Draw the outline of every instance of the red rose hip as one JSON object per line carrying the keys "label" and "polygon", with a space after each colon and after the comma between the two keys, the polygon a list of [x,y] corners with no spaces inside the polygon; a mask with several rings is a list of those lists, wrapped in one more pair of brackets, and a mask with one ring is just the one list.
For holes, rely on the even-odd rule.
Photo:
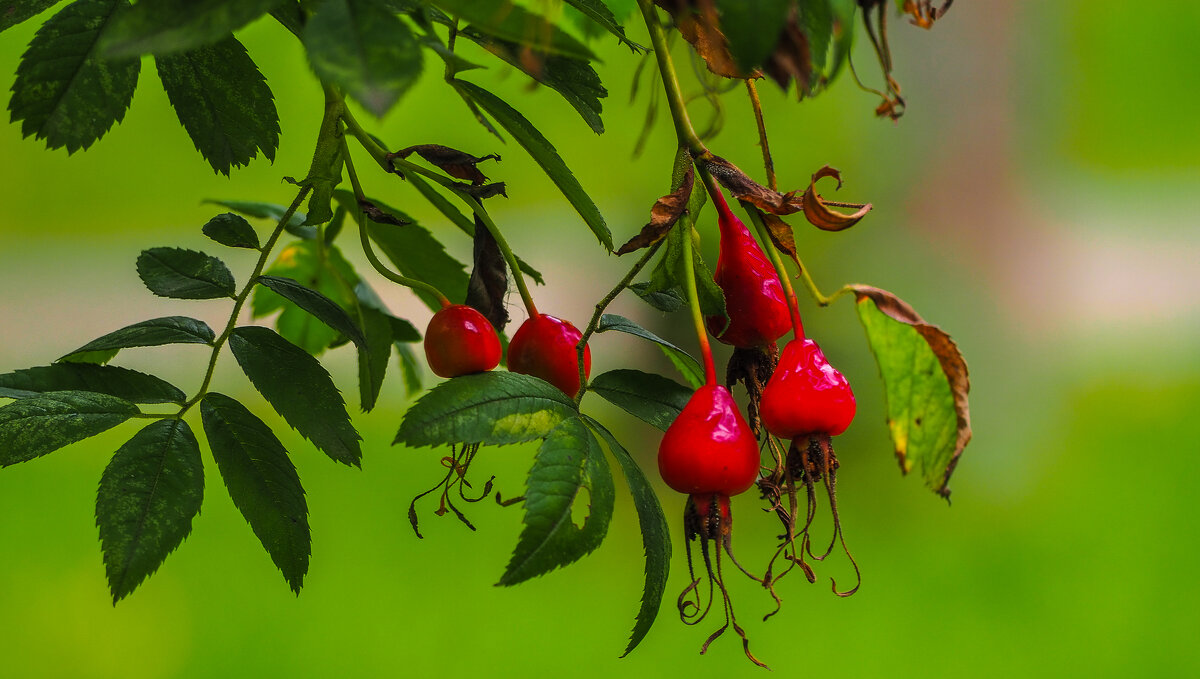
{"label": "red rose hip", "polygon": [[[570,322],[544,314],[537,314],[526,320],[512,337],[508,350],[508,367],[510,371],[540,377],[572,397],[576,396],[580,389],[577,349],[575,349],[583,334]],[[591,362],[590,347],[584,347],[584,378],[590,376]]]}
{"label": "red rose hip", "polygon": [[856,402],[848,382],[842,374],[829,364],[816,342],[810,339],[789,341],[785,346],[775,371],[763,391],[760,407],[761,421],[771,433],[786,440],[809,434],[839,435],[848,427],[856,413]]}
{"label": "red rose hip", "polygon": [[679,492],[693,495],[712,494],[731,496],[742,493],[753,485],[759,474],[759,452],[757,442],[728,390],[723,386],[707,385],[699,388],[692,396],[680,414],[666,431],[659,448],[658,462],[661,475],[668,486]]}
{"label": "red rose hip", "polygon": [[467,305],[448,305],[435,313],[427,328],[424,340],[425,353],[430,368],[436,375],[447,378],[492,370],[499,364],[502,352],[500,341],[493,326],[480,312]]}

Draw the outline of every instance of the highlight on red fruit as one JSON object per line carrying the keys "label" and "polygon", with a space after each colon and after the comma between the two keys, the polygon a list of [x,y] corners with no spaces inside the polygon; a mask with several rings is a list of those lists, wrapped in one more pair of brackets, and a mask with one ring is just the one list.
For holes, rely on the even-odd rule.
{"label": "highlight on red fruit", "polygon": [[[581,332],[570,322],[545,314],[537,314],[527,319],[512,337],[508,350],[508,367],[510,371],[540,377],[572,397],[577,395],[581,387],[578,365],[577,345],[582,336]],[[590,377],[591,363],[590,347],[584,347],[584,378]]]}
{"label": "highlight on red fruit", "polygon": [[707,328],[720,342],[741,348],[752,348],[772,344],[791,329],[791,320],[785,295],[775,269],[745,225],[732,213],[720,193],[715,193],[720,239],[719,257],[713,278],[724,293],[729,322],[723,331],[724,319],[718,316],[706,317]]}
{"label": "highlight on red fruit", "polygon": [[658,462],[661,475],[668,486],[679,492],[691,495],[704,494],[737,495],[752,487],[759,474],[759,451],[757,442],[728,389],[718,385],[705,385],[696,390],[684,408],[666,431],[659,448]]}
{"label": "highlight on red fruit", "polygon": [[845,431],[856,413],[856,402],[848,381],[839,371],[829,364],[816,342],[810,339],[788,341],[784,348],[774,373],[764,389],[760,405],[761,419],[768,431],[785,440],[811,434],[837,435]]}
{"label": "highlight on red fruit", "polygon": [[424,347],[429,367],[436,375],[447,378],[492,370],[499,364],[502,352],[500,341],[492,324],[478,311],[468,305],[447,305],[435,313],[427,328],[424,339]]}

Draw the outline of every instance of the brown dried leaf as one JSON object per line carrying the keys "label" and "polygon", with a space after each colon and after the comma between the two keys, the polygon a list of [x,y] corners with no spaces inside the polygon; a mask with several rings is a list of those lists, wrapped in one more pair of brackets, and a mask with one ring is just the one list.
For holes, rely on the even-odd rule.
{"label": "brown dried leaf", "polygon": [[777,249],[797,261],[797,252],[792,227],[781,218],[769,213],[760,213],[765,224],[771,240]]}
{"label": "brown dried leaf", "polygon": [[802,200],[796,196],[794,191],[782,194],[759,184],[727,160],[709,153],[698,159],[709,173],[737,199],[755,206],[762,211],[777,215],[792,214],[803,209]]}
{"label": "brown dried leaf", "polygon": [[830,177],[837,179],[839,190],[842,184],[839,171],[827,165],[815,173],[805,194],[802,203],[804,213],[809,222],[820,229],[828,231],[839,231],[851,227],[863,218],[872,208],[872,204],[838,204],[843,207],[850,207],[856,210],[851,214],[845,214],[834,211],[815,191],[815,185],[821,178]]}
{"label": "brown dried leaf", "polygon": [[813,73],[810,44],[807,37],[801,27],[797,9],[793,7],[773,52],[763,66],[763,70],[782,88],[786,91],[790,80],[794,78],[800,92],[811,92]]}
{"label": "brown dried leaf", "polygon": [[478,157],[449,147],[435,144],[422,144],[408,147],[387,155],[388,160],[398,157],[405,160],[411,153],[416,153],[428,162],[440,168],[455,178],[469,181],[474,185],[481,185],[488,179],[475,165],[486,160],[500,160],[500,156],[496,154],[490,154],[482,157]]}
{"label": "brown dried leaf", "polygon": [[[926,323],[910,305],[886,290],[864,285],[849,286],[859,302],[869,298],[880,312],[895,320],[913,327],[927,343],[937,359],[950,387],[957,419],[957,434],[954,451],[943,472],[940,484],[935,489],[938,494],[948,499],[950,492],[947,485],[962,453],[972,436],[968,396],[970,388],[968,369],[965,360],[950,336],[938,327]],[[896,450],[903,471],[908,471],[903,450]]]}
{"label": "brown dried leaf", "polygon": [[358,198],[358,204],[360,209],[367,218],[376,223],[397,226],[403,226],[413,223],[407,220],[394,216],[376,205],[371,201],[365,198]]}
{"label": "brown dried leaf", "polygon": [[665,238],[676,221],[685,213],[694,185],[694,169],[689,163],[680,186],[672,192],[658,199],[652,207],[650,222],[643,227],[639,233],[615,251],[617,255],[623,255],[651,245]]}
{"label": "brown dried leaf", "polygon": [[717,75],[729,78],[744,79],[757,76],[757,72],[745,73],[737,65],[729,51],[727,39],[719,27],[719,14],[713,0],[655,0],[655,4],[671,14],[680,33],[693,47],[697,53],[705,62],[710,71]]}
{"label": "brown dried leaf", "polygon": [[491,184],[477,185],[456,184],[455,188],[481,201],[498,195],[502,195],[507,198],[506,190],[506,186],[504,182],[496,182]]}
{"label": "brown dried leaf", "polygon": [[476,215],[475,222],[473,253],[473,268],[469,279],[465,303],[478,311],[487,318],[498,331],[502,331],[510,319],[505,304],[508,291],[508,279],[506,262],[498,245],[491,233]]}

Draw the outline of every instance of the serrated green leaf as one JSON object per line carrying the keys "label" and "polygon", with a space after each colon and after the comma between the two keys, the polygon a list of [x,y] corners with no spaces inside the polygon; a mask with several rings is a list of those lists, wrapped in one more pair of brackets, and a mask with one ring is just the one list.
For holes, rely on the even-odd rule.
{"label": "serrated green leaf", "polygon": [[653,270],[648,284],[637,292],[644,299],[655,293],[669,293],[673,290],[684,290],[685,272],[683,255],[685,243],[683,239],[690,234],[693,240],[692,248],[694,277],[700,306],[704,316],[718,315],[723,317],[727,316],[723,291],[716,285],[711,272],[701,256],[699,249],[698,236],[687,220],[681,219],[672,227],[665,244],[664,253]]}
{"label": "serrated green leaf", "polygon": [[107,577],[114,604],[135,590],[142,581],[155,572],[169,554],[177,548],[191,531],[192,519],[200,512],[203,496],[203,466],[197,441],[187,423],[179,419],[163,419],[151,423],[118,449],[102,475],[97,495],[96,514]]}
{"label": "serrated green leaf", "polygon": [[[253,201],[221,200],[208,199],[203,202],[227,208],[249,217],[267,219],[278,223],[286,213],[287,208],[277,204]],[[307,219],[304,212],[296,212],[289,219],[285,227],[290,234],[306,240],[310,240],[316,237],[317,231],[315,227],[303,225]]]}
{"label": "serrated green leaf", "polygon": [[255,387],[281,416],[303,436],[334,460],[348,465],[359,466],[361,458],[360,437],[351,423],[342,398],[329,375],[314,357],[268,328],[253,326],[235,328],[230,336],[229,345],[239,365]]}
{"label": "serrated green leaf", "polygon": [[41,13],[56,4],[60,0],[5,0],[0,2],[0,33]]}
{"label": "serrated green leaf", "polygon": [[650,281],[631,284],[630,289],[649,305],[660,311],[671,313],[686,307],[686,302],[677,287],[663,290],[655,289]]}
{"label": "serrated green leaf", "polygon": [[128,5],[127,0],[76,0],[48,20],[38,31],[21,59],[8,108],[13,122],[22,121],[22,135],[46,140],[47,148],[66,148],[69,154],[87,148],[123,119],[136,87],[140,66],[137,60],[117,62],[99,58],[95,48],[98,40],[111,30],[110,18]]}
{"label": "serrated green leaf", "polygon": [[613,246],[611,234],[599,210],[562,159],[552,144],[520,113],[491,93],[469,82],[456,80],[453,85],[477,103],[505,128],[543,169],[588,225],[601,243],[611,252]]}
{"label": "serrated green leaf", "polygon": [[361,310],[362,323],[366,340],[366,347],[360,347],[358,357],[360,406],[364,412],[369,412],[376,405],[386,374],[387,367],[390,357],[393,338],[392,333],[392,318],[380,311],[363,306]]}
{"label": "serrated green leaf", "polygon": [[561,391],[540,379],[522,374],[495,371],[452,378],[432,389],[412,406],[405,415],[394,442],[414,447],[479,443],[493,445],[513,444],[543,438],[561,421],[578,416],[574,402]]}
{"label": "serrated green leaf", "polygon": [[417,80],[422,72],[422,52],[410,29],[396,15],[372,0],[325,0],[316,6],[316,12],[310,17],[303,30],[303,40],[314,71],[323,79],[338,84],[376,116],[382,117]]}
{"label": "serrated green leaf", "polygon": [[56,363],[51,365],[31,368],[0,375],[0,397],[24,399],[48,392],[63,391],[80,391],[106,394],[135,403],[183,403],[187,396],[176,387],[157,377],[121,367],[78,363]]}
{"label": "serrated green leaf", "polygon": [[39,457],[70,444],[86,439],[118,425],[140,412],[133,403],[110,395],[78,391],[58,391],[33,396],[8,404],[0,409],[0,468]]}
{"label": "serrated green leaf", "polygon": [[522,71],[535,80],[558,92],[580,115],[592,130],[598,134],[604,133],[604,126],[601,117],[602,107],[600,99],[608,96],[608,92],[592,66],[587,61],[558,55],[539,55],[539,59],[530,61],[526,48],[516,43],[499,39],[471,29],[460,31],[460,35],[467,37],[510,65]]}
{"label": "serrated green leaf", "polygon": [[590,382],[589,390],[645,422],[665,431],[680,413],[694,391],[664,376],[632,369],[617,369],[599,375]]}
{"label": "serrated green leaf", "polygon": [[681,348],[649,331],[630,319],[616,314],[603,314],[595,332],[617,331],[633,335],[657,344],[679,369],[688,380],[698,387],[693,378],[698,375],[702,385],[703,381],[703,369],[697,360]]}
{"label": "serrated green leaf", "polygon": [[956,345],[944,331],[923,321],[910,306],[886,291],[866,286],[855,286],[858,313],[872,351],[876,357],[884,384],[887,408],[887,422],[901,468],[906,473],[917,467],[928,486],[944,498],[950,496],[947,484],[960,456],[971,437],[968,395],[970,385],[965,362]]}
{"label": "serrated green leaf", "polygon": [[299,593],[309,566],[311,539],[304,489],[286,450],[269,427],[237,401],[219,393],[209,392],[200,403],[202,422],[213,455],[232,500],[249,524],[257,537],[294,592]]}
{"label": "serrated green leaf", "polygon": [[[550,432],[540,447],[527,479],[524,506],[524,526],[513,554],[498,585],[511,586],[574,562],[597,548],[606,536],[613,509],[615,491],[607,459],[591,431],[577,417],[563,421]],[[581,500],[586,489],[588,511],[582,525],[573,522],[573,506]]]}
{"label": "serrated green leaf", "polygon": [[180,299],[212,299],[225,297],[234,298],[236,292],[234,279],[229,269],[220,259],[196,251],[178,248],[161,247],[145,250],[138,256],[136,266],[139,277],[151,292],[159,296]]}
{"label": "serrated green leaf", "polygon": [[[361,228],[367,228],[370,237],[386,257],[403,275],[431,284],[452,300],[460,300],[465,298],[468,280],[464,265],[446,253],[444,246],[433,235],[404,212],[371,198],[372,203],[386,212],[404,221],[413,222],[402,226],[375,223],[367,219],[362,212],[354,195],[346,191],[335,191],[334,197],[342,205]],[[425,304],[434,311],[440,310],[441,304],[437,298],[423,291],[415,291]]]}
{"label": "serrated green leaf", "polygon": [[281,4],[281,0],[140,0],[133,8],[114,18],[112,27],[100,40],[100,49],[106,58],[135,57],[145,54],[160,55],[183,51],[215,42],[268,12],[275,6]]}
{"label": "serrated green leaf", "polygon": [[761,65],[774,49],[794,0],[715,0],[720,16],[720,31],[725,36],[730,54],[745,73]]}
{"label": "serrated green leaf", "polygon": [[830,49],[834,27],[834,11],[831,5],[831,0],[799,0],[799,12],[800,26],[809,43],[809,51],[814,73],[821,74],[825,69]]}
{"label": "serrated green leaf", "polygon": [[[343,308],[352,308],[355,300],[349,293],[361,280],[336,246],[320,244],[315,240],[293,242],[284,247],[266,274],[294,280],[307,287],[317,291]],[[280,309],[284,310],[276,320],[276,328],[284,338],[313,355],[318,355],[337,341],[338,332],[311,314],[267,287],[255,288],[251,301],[252,316],[258,318]]]}
{"label": "serrated green leaf", "polygon": [[260,249],[260,243],[257,233],[249,223],[242,217],[233,213],[222,213],[209,220],[202,228],[202,233],[214,241],[229,247],[256,249]]}
{"label": "serrated green leaf", "polygon": [[610,452],[620,465],[631,493],[638,516],[645,557],[645,580],[642,602],[630,640],[622,656],[628,655],[642,640],[653,625],[660,607],[668,579],[672,549],[668,527],[664,514],[652,486],[637,463],[607,428],[585,414],[584,420],[604,441]]}
{"label": "serrated green leaf", "polygon": [[215,334],[208,325],[203,322],[192,318],[180,316],[170,316],[143,321],[120,329],[96,339],[73,351],[59,358],[57,362],[103,363],[112,358],[120,349],[171,344],[200,344],[211,345],[215,338]]}
{"label": "serrated green leaf", "polygon": [[155,60],[160,79],[179,120],[200,152],[216,172],[229,176],[231,168],[247,165],[261,151],[264,157],[273,162],[279,139],[278,116],[271,91],[246,49],[236,38],[230,36],[222,40],[181,53],[157,56]]}
{"label": "serrated green leaf", "polygon": [[362,331],[342,306],[319,292],[303,285],[295,280],[285,277],[262,275],[256,281],[310,314],[335,331],[343,335],[358,346],[365,348],[367,341]]}
{"label": "serrated green leaf", "polygon": [[406,396],[410,397],[423,389],[421,364],[417,359],[416,355],[412,348],[407,344],[396,341],[394,345],[398,353],[405,389]]}
{"label": "serrated green leaf", "polygon": [[602,0],[563,0],[566,4],[572,6],[584,16],[613,35],[636,52],[645,48],[629,41],[623,28],[617,20],[612,11]]}
{"label": "serrated green leaf", "polygon": [[434,4],[449,14],[471,24],[472,28],[496,37],[518,43],[549,54],[560,54],[586,60],[592,60],[596,58],[590,49],[543,17],[507,0],[432,0]]}

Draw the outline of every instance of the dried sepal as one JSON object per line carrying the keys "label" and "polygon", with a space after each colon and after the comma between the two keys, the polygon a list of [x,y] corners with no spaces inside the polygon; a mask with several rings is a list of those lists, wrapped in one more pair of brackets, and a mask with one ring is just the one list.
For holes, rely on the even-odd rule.
{"label": "dried sepal", "polygon": [[732,163],[711,153],[707,153],[698,160],[713,177],[737,199],[753,206],[764,212],[779,215],[791,214],[802,210],[802,200],[795,192],[779,193],[757,183]]}
{"label": "dried sepal", "polygon": [[689,164],[678,188],[657,200],[651,210],[651,220],[642,228],[640,232],[617,250],[615,254],[622,255],[650,246],[666,237],[671,228],[686,211],[688,202],[694,186],[694,168]]}
{"label": "dried sepal", "polygon": [[938,7],[933,7],[933,0],[905,0],[902,9],[904,13],[911,15],[910,23],[921,28],[930,29],[936,21],[946,14],[954,0],[946,0]]}
{"label": "dried sepal", "polygon": [[446,146],[435,144],[423,144],[408,147],[387,155],[387,159],[398,158],[405,159],[414,152],[428,162],[440,168],[453,177],[471,182],[472,185],[482,185],[487,181],[487,177],[476,167],[478,163],[488,160],[500,161],[500,156],[496,154],[490,154],[482,157],[478,157]]}
{"label": "dried sepal", "polygon": [[870,203],[864,204],[839,204],[839,206],[853,208],[854,212],[850,214],[846,214],[834,211],[822,197],[816,193],[815,185],[821,178],[832,177],[838,182],[837,187],[841,188],[842,182],[839,171],[827,165],[818,170],[812,177],[810,184],[804,195],[802,203],[805,216],[810,223],[823,230],[830,231],[841,231],[858,223],[873,207]]}

